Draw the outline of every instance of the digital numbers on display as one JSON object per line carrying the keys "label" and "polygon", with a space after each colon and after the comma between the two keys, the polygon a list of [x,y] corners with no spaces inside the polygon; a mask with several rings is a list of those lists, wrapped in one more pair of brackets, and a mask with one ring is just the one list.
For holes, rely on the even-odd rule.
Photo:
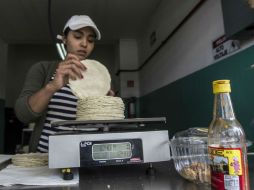
{"label": "digital numbers on display", "polygon": [[127,142],[122,142],[124,143],[113,143],[97,144],[93,144],[92,150],[92,154],[93,160],[102,160],[119,159],[124,159],[129,158],[132,156],[131,147],[131,143]]}

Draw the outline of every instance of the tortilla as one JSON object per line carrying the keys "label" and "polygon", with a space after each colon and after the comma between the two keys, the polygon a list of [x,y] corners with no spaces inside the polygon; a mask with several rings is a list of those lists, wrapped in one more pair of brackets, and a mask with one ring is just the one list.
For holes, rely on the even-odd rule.
{"label": "tortilla", "polygon": [[79,99],[78,101],[77,112],[77,120],[107,120],[120,119],[124,119],[124,105],[123,100],[119,97],[105,96],[102,96],[98,97],[88,97],[83,99]]}
{"label": "tortilla", "polygon": [[87,69],[86,70],[82,72],[82,74],[84,78],[82,79],[73,80],[69,79],[69,85],[75,95],[80,99],[82,99],[89,96],[105,96],[108,92],[110,90],[111,84],[111,78],[109,73],[107,69],[104,65],[99,62],[95,60],[86,59],[86,60],[81,61],[82,65],[83,63]]}
{"label": "tortilla", "polygon": [[25,154],[17,154],[12,157],[12,161],[13,165],[23,167],[37,167],[44,166],[48,165],[48,153],[29,153]]}

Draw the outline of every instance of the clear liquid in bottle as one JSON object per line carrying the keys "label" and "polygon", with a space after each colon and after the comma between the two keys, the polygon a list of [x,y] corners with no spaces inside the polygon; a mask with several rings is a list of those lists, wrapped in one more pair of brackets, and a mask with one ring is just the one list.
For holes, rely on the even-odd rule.
{"label": "clear liquid in bottle", "polygon": [[231,99],[230,95],[231,89],[229,80],[218,80],[213,82],[214,104],[213,119],[209,127],[208,136],[208,147],[210,160],[211,174],[211,185],[212,189],[221,190],[249,190],[249,180],[248,173],[247,154],[245,134],[241,125],[238,121],[235,116]]}

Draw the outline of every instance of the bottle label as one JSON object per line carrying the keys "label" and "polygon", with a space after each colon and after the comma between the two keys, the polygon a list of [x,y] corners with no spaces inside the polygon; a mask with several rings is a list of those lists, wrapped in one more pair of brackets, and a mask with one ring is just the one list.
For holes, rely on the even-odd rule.
{"label": "bottle label", "polygon": [[242,155],[242,151],[241,148],[221,148],[213,147],[209,146],[210,165],[211,167],[211,185],[213,189],[220,190],[245,190],[244,179],[245,176],[243,174],[245,173],[243,165]]}

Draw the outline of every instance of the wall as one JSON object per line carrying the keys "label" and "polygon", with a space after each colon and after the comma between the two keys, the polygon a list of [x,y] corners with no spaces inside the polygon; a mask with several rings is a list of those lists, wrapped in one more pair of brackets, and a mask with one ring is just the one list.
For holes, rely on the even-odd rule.
{"label": "wall", "polygon": [[[150,55],[167,37],[177,26],[192,9],[200,0],[189,0],[183,3],[179,3],[179,0],[161,0],[159,4],[154,13],[149,20],[147,27],[143,33],[141,39],[139,39],[140,59],[140,64],[142,64]],[[155,36],[154,36],[156,39],[153,45],[150,45],[150,35],[154,32],[155,32]]]}
{"label": "wall", "polygon": [[0,99],[5,99],[5,86],[6,74],[5,70],[6,72],[7,58],[8,50],[8,46],[5,42],[0,39]]}
{"label": "wall", "polygon": [[252,46],[224,59],[221,60],[205,68],[178,80],[140,98],[140,117],[154,117],[165,116],[167,119],[167,124],[171,138],[175,132],[191,127],[208,127],[212,119],[213,104],[212,83],[213,80],[224,79],[230,79],[232,90],[231,96],[236,116],[242,125],[244,129],[248,139],[254,141],[254,113],[253,109],[254,101],[254,89],[252,83],[254,80],[254,71],[253,67],[254,59],[254,44]]}
{"label": "wall", "polygon": [[0,153],[3,153],[4,132],[5,120],[4,121],[5,114],[4,116],[5,98],[5,88],[6,74],[5,74],[7,62],[8,45],[3,41],[0,38]]}
{"label": "wall", "polygon": [[253,67],[254,59],[254,50],[253,41],[247,45],[243,45],[239,51],[215,62],[212,55],[212,49],[211,44],[213,40],[224,34],[223,20],[222,19],[221,5],[219,0],[208,0],[203,5],[182,27],[152,59],[140,72],[140,78],[141,96],[139,99],[139,117],[158,117],[165,116],[167,119],[167,124],[171,138],[175,132],[191,127],[208,127],[212,119],[213,103],[212,87],[211,82],[218,79],[230,79],[232,84],[232,98],[235,109],[236,115],[243,126],[248,138],[253,141],[254,137],[253,129],[254,125],[254,114],[253,110],[254,100],[254,91],[251,84],[254,79]]}
{"label": "wall", "polygon": [[[212,50],[211,45],[212,41],[224,34],[224,30],[222,16],[220,0],[207,0],[202,6],[180,29],[160,50],[145,66],[140,73],[140,94],[142,96],[175,81],[196,71],[206,67],[213,63]],[[159,22],[164,18],[157,18],[155,22]],[[146,52],[140,50],[140,54],[144,55]],[[148,46],[143,46],[143,49],[148,49]],[[167,28],[166,24],[162,30]],[[157,12],[164,11],[159,9]],[[171,13],[169,11],[168,18]],[[154,25],[153,21],[150,25]],[[178,12],[178,9],[174,10]],[[164,14],[165,18],[167,15]],[[146,40],[144,39],[140,41]]]}
{"label": "wall", "polygon": [[[135,71],[138,67],[138,45],[136,40],[134,39],[121,39],[120,38],[118,47],[119,49],[119,59],[118,68],[120,72],[119,73],[120,85],[119,83],[120,90],[119,94],[122,98],[137,97],[139,96],[139,78],[138,73],[137,71],[133,72],[134,69]],[[132,84],[130,85],[127,83],[131,82]]]}

